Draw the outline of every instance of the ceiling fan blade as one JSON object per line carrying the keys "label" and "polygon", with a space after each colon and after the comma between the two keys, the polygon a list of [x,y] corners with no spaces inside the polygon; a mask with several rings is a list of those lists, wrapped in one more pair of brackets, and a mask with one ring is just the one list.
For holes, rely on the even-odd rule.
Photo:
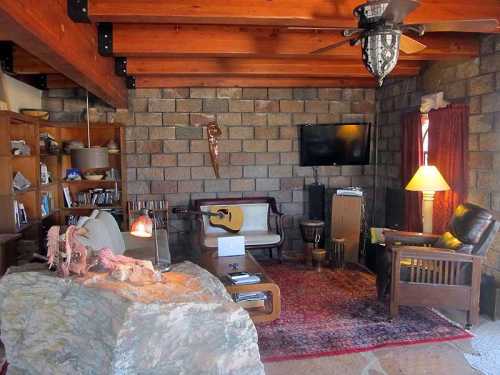
{"label": "ceiling fan blade", "polygon": [[391,0],[383,13],[382,18],[389,22],[396,24],[402,23],[404,19],[408,14],[414,10],[420,5],[419,1],[415,0]]}
{"label": "ceiling fan blade", "polygon": [[318,54],[334,49],[343,45],[346,44],[350,43],[351,41],[350,39],[347,39],[343,40],[327,46],[325,47],[320,48],[309,53],[312,54]]}
{"label": "ceiling fan blade", "polygon": [[418,41],[403,34],[401,35],[400,44],[400,50],[407,54],[411,54],[420,52],[426,48],[426,45],[423,44]]}
{"label": "ceiling fan blade", "polygon": [[286,28],[288,29],[286,30],[303,30],[307,31],[311,30],[326,31],[332,30],[333,31],[342,31],[347,28],[343,27],[307,27],[297,26],[295,27],[291,26]]}
{"label": "ceiling fan blade", "polygon": [[[472,32],[485,33],[495,31],[499,24],[496,19],[478,19],[474,20],[463,20],[451,21],[435,22],[427,24],[415,25],[416,26],[423,26],[425,32]],[[407,26],[413,26],[411,25],[404,25]]]}

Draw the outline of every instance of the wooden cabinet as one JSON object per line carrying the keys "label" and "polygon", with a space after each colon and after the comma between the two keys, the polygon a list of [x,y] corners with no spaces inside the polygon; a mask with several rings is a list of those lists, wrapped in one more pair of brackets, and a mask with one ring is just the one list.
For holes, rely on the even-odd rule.
{"label": "wooden cabinet", "polygon": [[332,201],[331,234],[331,238],[345,238],[345,261],[355,263],[359,262],[359,244],[361,227],[362,211],[362,197],[333,195]]}

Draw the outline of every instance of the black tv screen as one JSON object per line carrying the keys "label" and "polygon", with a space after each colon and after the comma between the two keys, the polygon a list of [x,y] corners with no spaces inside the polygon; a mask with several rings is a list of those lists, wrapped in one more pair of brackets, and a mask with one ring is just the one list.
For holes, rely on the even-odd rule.
{"label": "black tv screen", "polygon": [[369,164],[370,152],[370,123],[352,123],[350,124],[332,124],[302,125],[300,133],[300,165],[305,166],[344,165],[356,165]]}

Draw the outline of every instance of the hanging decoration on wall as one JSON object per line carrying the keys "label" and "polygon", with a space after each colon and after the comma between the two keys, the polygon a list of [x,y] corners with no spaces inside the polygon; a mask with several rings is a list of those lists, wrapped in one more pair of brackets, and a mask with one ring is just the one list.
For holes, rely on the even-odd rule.
{"label": "hanging decoration on wall", "polygon": [[210,157],[212,165],[216,178],[220,178],[219,169],[219,162],[218,158],[219,154],[218,137],[220,137],[222,133],[221,129],[219,127],[216,122],[211,122],[207,125],[208,143]]}

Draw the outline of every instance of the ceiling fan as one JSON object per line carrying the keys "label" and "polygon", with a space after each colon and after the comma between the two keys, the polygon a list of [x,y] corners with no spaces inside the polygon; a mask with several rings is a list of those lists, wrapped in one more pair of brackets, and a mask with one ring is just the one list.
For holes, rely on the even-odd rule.
{"label": "ceiling fan", "polygon": [[369,0],[353,9],[353,14],[358,18],[358,27],[349,29],[329,27],[325,28],[303,27],[292,29],[333,30],[342,30],[342,34],[346,39],[310,52],[314,54],[319,54],[346,44],[354,45],[361,44],[363,62],[368,71],[378,80],[379,85],[382,85],[384,78],[393,70],[397,63],[400,49],[406,54],[418,53],[427,47],[423,44],[407,35],[405,33],[413,33],[420,36],[427,32],[493,32],[497,27],[499,22],[495,19],[484,19],[449,21],[436,22],[423,24],[403,24],[404,18],[421,4],[416,0]]}

